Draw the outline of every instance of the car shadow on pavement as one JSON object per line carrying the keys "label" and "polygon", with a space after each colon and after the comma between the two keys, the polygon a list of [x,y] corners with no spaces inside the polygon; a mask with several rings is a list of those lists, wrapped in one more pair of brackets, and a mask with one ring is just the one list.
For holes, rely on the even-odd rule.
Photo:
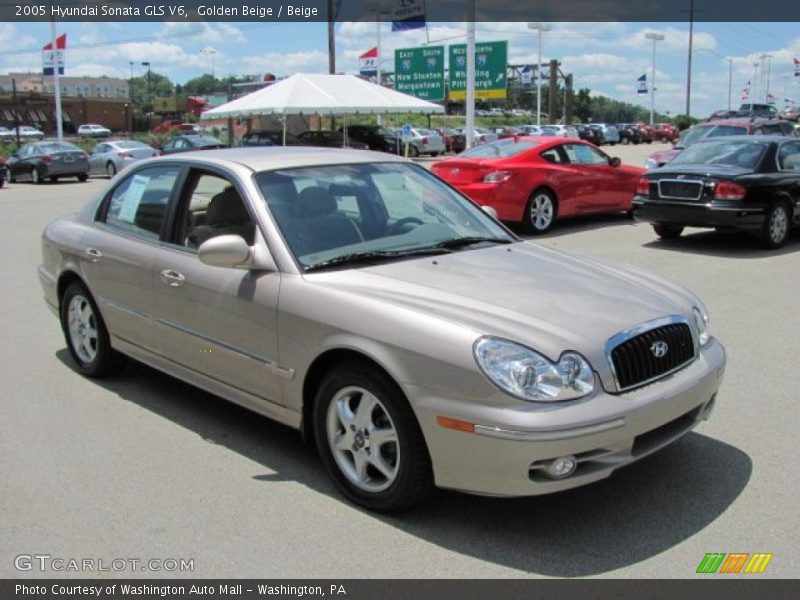
{"label": "car shadow on pavement", "polygon": [[773,250],[764,248],[758,238],[744,232],[730,231],[719,232],[711,230],[689,229],[682,234],[679,238],[670,240],[656,238],[650,242],[643,244],[643,247],[652,249],[721,257],[743,259],[760,259],[794,253],[800,250],[800,230],[793,231],[783,247]]}
{"label": "car shadow on pavement", "polygon": [[582,232],[586,232],[612,226],[635,225],[634,221],[624,213],[619,212],[571,217],[558,220],[548,232],[540,235],[534,235],[527,232],[521,224],[515,223],[503,223],[516,234],[527,241],[545,240]]}
{"label": "car shadow on pavement", "polygon": [[[607,573],[651,558],[696,535],[727,510],[745,488],[751,476],[752,462],[747,454],[732,446],[698,433],[690,433],[681,440],[593,485],[553,495],[510,499],[479,497],[438,489],[425,504],[401,515],[389,516],[363,512],[377,520],[446,550],[533,574],[558,577],[583,577]],[[260,416],[135,361],[128,361],[123,373],[114,378],[95,382],[110,392],[197,434],[208,443],[221,445],[267,468],[267,473],[253,473],[253,479],[266,483],[293,481],[350,506],[329,481],[313,447],[305,444],[297,431]],[[58,359],[77,373],[66,348],[55,353]]]}

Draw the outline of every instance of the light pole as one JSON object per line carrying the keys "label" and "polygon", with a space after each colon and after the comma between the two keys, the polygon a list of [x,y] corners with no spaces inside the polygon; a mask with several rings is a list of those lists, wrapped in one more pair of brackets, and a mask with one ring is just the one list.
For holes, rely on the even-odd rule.
{"label": "light pole", "polygon": [[148,131],[152,129],[151,125],[152,121],[152,109],[151,86],[151,65],[149,61],[145,61],[140,64],[147,67],[147,103],[148,125]]}
{"label": "light pole", "polygon": [[753,76],[752,85],[751,89],[752,93],[750,97],[748,97],[749,102],[752,104],[757,97],[757,93],[758,85],[757,86],[758,78],[758,71],[759,63],[754,61],[753,65],[754,69]]}
{"label": "light pole", "polygon": [[768,98],[770,94],[770,80],[771,62],[771,58],[773,58],[773,55],[764,53],[758,57],[763,61],[761,62],[766,61],[766,81],[764,91],[765,103],[769,104],[768,103]]}
{"label": "light pole", "polygon": [[664,40],[665,36],[662,34],[651,32],[645,34],[646,39],[652,40],[653,44],[652,57],[651,86],[651,96],[650,119],[650,127],[654,125],[655,88],[656,74],[656,45],[658,41]]}
{"label": "light pole", "polygon": [[537,126],[541,126],[541,93],[542,79],[541,75],[542,53],[542,36],[544,32],[551,30],[550,26],[546,24],[538,22],[529,22],[527,28],[538,31],[538,61],[536,73],[537,79]]}
{"label": "light pole", "polygon": [[211,57],[211,74],[213,80],[215,77],[215,61],[214,57],[217,52],[213,47],[208,47],[201,50],[201,54],[206,55]]}
{"label": "light pole", "polygon": [[725,57],[718,53],[712,50],[703,48],[699,48],[694,52],[707,52],[728,61],[729,65],[728,97],[728,110],[731,111],[732,85],[732,67],[733,59],[729,57]]}

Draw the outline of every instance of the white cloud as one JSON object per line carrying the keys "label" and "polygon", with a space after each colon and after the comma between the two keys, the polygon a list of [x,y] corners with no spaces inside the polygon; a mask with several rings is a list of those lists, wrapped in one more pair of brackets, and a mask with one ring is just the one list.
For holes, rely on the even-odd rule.
{"label": "white cloud", "polygon": [[316,50],[311,51],[288,53],[266,53],[262,55],[248,56],[242,58],[239,62],[246,72],[261,74],[269,72],[279,75],[288,75],[299,72],[327,72],[328,53]]}

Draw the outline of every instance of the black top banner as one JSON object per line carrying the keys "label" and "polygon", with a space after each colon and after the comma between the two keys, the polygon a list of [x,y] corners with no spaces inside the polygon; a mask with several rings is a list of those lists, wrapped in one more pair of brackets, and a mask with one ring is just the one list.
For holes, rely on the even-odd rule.
{"label": "black top banner", "polygon": [[392,21],[405,10],[424,10],[427,22],[460,22],[474,20],[478,22],[576,21],[591,22],[625,21],[630,22],[686,22],[690,20],[702,22],[785,22],[800,21],[800,3],[796,0],[612,0],[397,0],[166,0],[47,0],[0,0],[0,21],[25,21],[87,22],[124,21],[293,22],[316,21]]}

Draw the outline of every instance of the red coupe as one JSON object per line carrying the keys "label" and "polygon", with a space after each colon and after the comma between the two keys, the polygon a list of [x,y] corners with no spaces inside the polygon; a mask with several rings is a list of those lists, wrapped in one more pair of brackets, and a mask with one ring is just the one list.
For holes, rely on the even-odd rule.
{"label": "red coupe", "polygon": [[518,137],[478,146],[456,157],[438,162],[431,167],[433,172],[480,205],[488,205],[495,209],[500,220],[512,222],[520,222],[532,233],[538,234],[550,230],[557,218],[593,213],[630,211],[638,180],[644,169],[622,164],[619,158],[611,158],[592,144],[573,139],[538,137]]}

